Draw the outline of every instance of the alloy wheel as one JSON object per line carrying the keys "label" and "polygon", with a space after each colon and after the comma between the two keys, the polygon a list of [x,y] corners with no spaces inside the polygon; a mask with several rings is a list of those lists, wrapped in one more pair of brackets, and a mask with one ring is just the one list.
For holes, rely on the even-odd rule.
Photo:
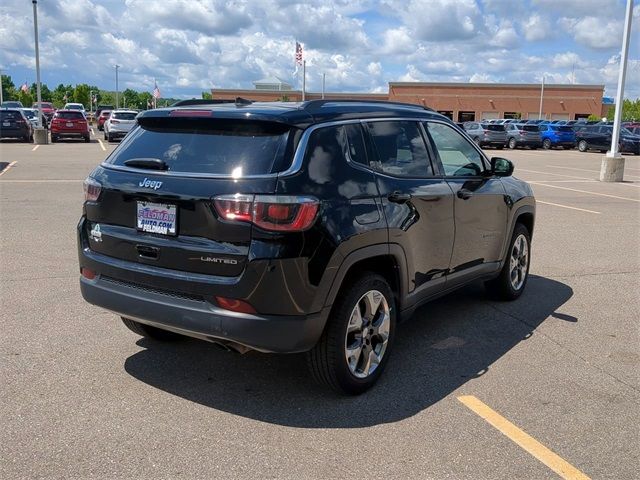
{"label": "alloy wheel", "polygon": [[355,377],[363,379],[371,375],[380,364],[387,348],[391,322],[389,305],[384,295],[379,290],[370,290],[361,297],[353,308],[346,331],[344,346],[345,358],[350,371]]}
{"label": "alloy wheel", "polygon": [[510,278],[513,289],[517,291],[523,287],[528,271],[529,255],[529,251],[527,238],[521,233],[515,240],[511,249],[510,262]]}

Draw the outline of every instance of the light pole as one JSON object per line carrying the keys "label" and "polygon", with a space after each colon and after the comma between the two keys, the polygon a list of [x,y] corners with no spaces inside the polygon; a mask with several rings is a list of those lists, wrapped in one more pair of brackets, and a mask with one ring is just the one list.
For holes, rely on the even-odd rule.
{"label": "light pole", "polygon": [[542,77],[541,92],[540,98],[539,115],[539,120],[542,119],[543,107],[544,86],[545,82],[545,77],[543,73]]}
{"label": "light pole", "polygon": [[2,71],[0,68],[0,106],[3,102],[3,96],[2,79]]}
{"label": "light pole", "polygon": [[119,96],[118,77],[118,70],[120,67],[121,66],[116,64],[114,67],[115,67],[115,71],[116,91],[116,110],[119,106]]}
{"label": "light pole", "polygon": [[617,93],[612,136],[611,141],[611,148],[602,159],[600,175],[600,181],[611,182],[622,182],[624,174],[624,158],[618,150],[619,139],[624,96],[624,90],[631,28],[633,7],[633,0],[627,0],[623,37]]}
{"label": "light pole", "polygon": [[37,120],[37,125],[38,129],[42,129],[42,118],[41,95],[40,69],[39,60],[39,41],[38,34],[37,11],[37,0],[32,0],[34,21],[35,52],[36,72],[36,82],[37,104],[37,111],[38,115]]}

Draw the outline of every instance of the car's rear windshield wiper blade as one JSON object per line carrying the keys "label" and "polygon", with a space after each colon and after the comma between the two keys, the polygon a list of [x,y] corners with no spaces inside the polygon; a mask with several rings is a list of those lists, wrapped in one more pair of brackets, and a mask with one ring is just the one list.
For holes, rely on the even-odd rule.
{"label": "car's rear windshield wiper blade", "polygon": [[164,170],[168,170],[168,166],[163,160],[155,158],[132,158],[123,162],[127,166],[147,169]]}

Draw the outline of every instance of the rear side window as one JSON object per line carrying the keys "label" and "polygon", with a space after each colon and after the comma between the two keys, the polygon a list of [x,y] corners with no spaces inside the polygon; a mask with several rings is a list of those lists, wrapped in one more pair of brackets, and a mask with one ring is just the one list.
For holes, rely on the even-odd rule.
{"label": "rear side window", "polygon": [[169,171],[179,173],[195,173],[238,176],[257,175],[275,173],[280,166],[287,168],[290,164],[283,161],[291,127],[279,124],[263,122],[241,122],[225,120],[214,120],[180,119],[180,121],[165,121],[165,119],[149,119],[144,125],[133,130],[106,161],[108,164],[123,165],[125,161],[136,158],[153,158],[163,160],[167,165]]}
{"label": "rear side window", "polygon": [[79,112],[57,112],[55,115],[56,118],[69,119],[73,119],[77,120],[86,118]]}
{"label": "rear side window", "polygon": [[368,122],[369,131],[378,156],[379,169],[387,174],[400,177],[411,177],[416,178],[433,176],[433,171],[425,143],[417,123],[409,121]]}
{"label": "rear side window", "polygon": [[136,113],[128,112],[114,112],[112,116],[112,118],[116,119],[125,120],[134,120],[137,114]]}

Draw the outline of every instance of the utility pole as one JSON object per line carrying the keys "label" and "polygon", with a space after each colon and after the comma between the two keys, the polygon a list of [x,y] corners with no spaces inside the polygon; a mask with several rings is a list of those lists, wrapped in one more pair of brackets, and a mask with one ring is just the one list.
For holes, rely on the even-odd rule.
{"label": "utility pole", "polygon": [[115,73],[116,93],[116,110],[119,106],[119,95],[118,76],[118,70],[120,67],[121,66],[116,64],[114,67],[115,67]]}
{"label": "utility pole", "polygon": [[37,0],[32,0],[34,21],[35,54],[36,70],[36,82],[37,104],[37,125],[40,130],[42,127],[42,118],[41,95],[40,67],[39,60],[39,39],[38,34],[37,11]]}
{"label": "utility pole", "polygon": [[540,98],[539,115],[539,120],[542,119],[543,105],[543,97],[544,93],[545,77],[543,73],[542,77],[541,92]]}
{"label": "utility pole", "polygon": [[624,158],[618,150],[624,95],[625,79],[626,75],[633,8],[633,0],[627,0],[623,37],[620,61],[620,66],[613,127],[611,142],[611,148],[602,159],[600,175],[600,181],[611,182],[622,182],[624,174]]}

